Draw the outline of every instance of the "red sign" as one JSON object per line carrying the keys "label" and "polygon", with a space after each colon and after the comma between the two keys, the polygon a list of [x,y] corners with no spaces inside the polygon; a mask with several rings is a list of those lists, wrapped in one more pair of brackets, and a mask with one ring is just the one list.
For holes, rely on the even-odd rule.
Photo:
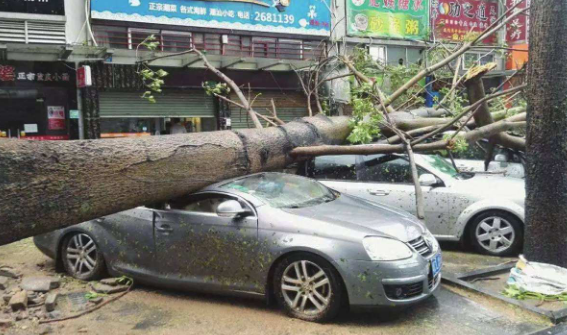
{"label": "red sign", "polygon": [[39,136],[27,136],[22,138],[22,139],[31,140],[37,140],[41,141],[46,140],[69,140],[69,136],[67,135],[41,135]]}
{"label": "red sign", "polygon": [[64,106],[47,106],[48,118],[48,130],[62,130],[66,129],[65,110]]}
{"label": "red sign", "polygon": [[[509,44],[521,44],[528,43],[529,24],[529,20],[526,14],[522,13],[514,18],[506,24],[506,42]],[[518,11],[530,6],[530,0],[527,0],[522,2],[516,7],[514,11]],[[520,0],[507,0],[506,3],[507,8],[510,8],[520,2]]]}
{"label": "red sign", "polygon": [[88,87],[92,85],[91,71],[90,66],[83,66],[79,68],[78,68],[76,73],[77,75],[77,86],[80,88]]}
{"label": "red sign", "polygon": [[[431,15],[435,37],[439,39],[458,42],[464,40],[468,34],[478,34],[482,32],[498,19],[498,3],[485,0],[432,0]],[[497,40],[496,34],[492,35],[481,42],[487,44],[494,44]]]}

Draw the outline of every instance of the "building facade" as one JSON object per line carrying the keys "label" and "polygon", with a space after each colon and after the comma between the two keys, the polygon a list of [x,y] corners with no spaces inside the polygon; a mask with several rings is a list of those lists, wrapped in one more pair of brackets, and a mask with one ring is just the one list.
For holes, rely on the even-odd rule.
{"label": "building facade", "polygon": [[74,63],[67,61],[71,51],[69,47],[71,40],[75,37],[73,24],[68,24],[68,13],[74,10],[71,3],[67,4],[63,0],[9,2],[7,1],[0,2],[0,137],[12,137],[45,140],[61,140],[71,138],[72,133],[77,134],[78,122],[72,119],[77,108]]}
{"label": "building facade", "polygon": [[[364,48],[375,60],[391,66],[409,66],[413,64],[428,65],[428,53],[433,43],[441,41],[450,47],[484,30],[506,10],[495,0],[469,0],[465,1],[443,0],[337,0],[334,4],[336,26],[330,39],[338,44],[341,52],[351,52],[355,48]],[[506,74],[506,57],[497,52],[496,47],[504,41],[505,34],[503,31],[483,41],[464,55],[459,65],[459,73],[463,74],[472,66],[493,62],[498,65],[485,79],[485,85],[488,89],[498,86]],[[432,85],[425,93],[427,103],[432,104],[439,85]],[[458,65],[456,61],[451,64],[452,69]]]}
{"label": "building facade", "polygon": [[[193,48],[203,51],[213,65],[230,76],[254,101],[254,107],[259,113],[270,114],[273,99],[278,109],[278,117],[285,121],[308,115],[307,100],[296,72],[310,66],[334,53],[350,53],[357,47],[365,48],[373,58],[386,64],[406,66],[428,62],[427,54],[432,42],[442,40],[448,44],[457,43],[486,28],[505,10],[500,1],[486,0],[246,0],[204,1],[200,0],[47,0],[22,2],[18,5],[0,4],[0,136],[45,139],[102,138],[167,134],[173,119],[179,119],[188,132],[252,127],[247,113],[237,106],[207,95],[202,86],[204,82],[220,82],[196,55],[187,52]],[[509,24],[505,32],[483,41],[479,46],[464,55],[459,69],[462,74],[473,65],[496,61],[497,67],[486,80],[486,88],[497,87],[514,66],[493,47],[506,41],[513,41],[519,50],[527,42],[526,17]],[[153,69],[168,71],[161,93],[153,93],[156,103],[140,98],[147,89],[139,74],[139,60],[158,58],[150,64]],[[349,102],[349,80],[332,81],[327,92],[333,101]],[[77,88],[75,71],[85,65],[90,67],[93,85]],[[150,51],[142,44],[150,35],[157,44],[156,50]],[[432,97],[436,91],[432,88],[425,93]],[[236,100],[233,92],[228,98]],[[507,0],[508,7],[515,0]]]}
{"label": "building facade", "polygon": [[[104,59],[89,64],[93,70],[94,85],[90,96],[98,101],[92,106],[96,109],[85,113],[100,119],[100,137],[148,136],[168,133],[172,120],[179,119],[188,132],[253,127],[247,114],[238,107],[206,94],[202,83],[221,81],[212,72],[205,69],[203,61],[196,55],[187,52],[193,48],[203,51],[210,63],[225,73],[255,100],[254,107],[259,113],[271,114],[271,100],[276,99],[278,114],[284,121],[307,115],[306,99],[295,71],[325,57],[325,43],[330,32],[330,10],[324,1],[223,1],[217,2],[170,0],[165,1],[133,0],[120,2],[101,0],[91,4],[91,34],[89,41]],[[147,89],[137,73],[139,66],[137,60],[164,57],[149,64],[156,69],[168,71],[161,93],[154,93],[155,104],[140,98]],[[148,51],[141,43],[151,35],[158,44],[156,51]]]}

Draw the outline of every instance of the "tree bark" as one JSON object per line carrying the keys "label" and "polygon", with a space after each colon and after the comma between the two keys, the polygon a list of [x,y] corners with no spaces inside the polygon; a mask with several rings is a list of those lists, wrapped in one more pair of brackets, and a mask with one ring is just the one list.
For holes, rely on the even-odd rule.
{"label": "tree bark", "polygon": [[44,141],[0,140],[0,245],[145,204],[162,201],[194,191],[218,181],[257,172],[283,168],[295,160],[288,154],[295,147],[326,144],[341,144],[350,132],[347,116],[330,118],[321,115],[289,123],[280,127],[234,131],[211,132],[132,139],[117,139],[82,141]]}
{"label": "tree bark", "polygon": [[532,2],[530,17],[530,36],[528,73],[527,146],[526,185],[527,192],[526,205],[526,226],[524,251],[528,260],[544,262],[567,267],[567,97],[567,22],[567,0],[537,0]]}

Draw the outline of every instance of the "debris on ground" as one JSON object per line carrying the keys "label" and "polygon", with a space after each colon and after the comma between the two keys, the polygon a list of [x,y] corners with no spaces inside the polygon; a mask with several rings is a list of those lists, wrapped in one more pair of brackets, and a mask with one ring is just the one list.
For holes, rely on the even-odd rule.
{"label": "debris on ground", "polygon": [[515,267],[511,269],[509,278],[505,289],[503,295],[520,300],[529,299],[534,299],[544,301],[567,301],[567,269],[545,263],[529,262],[520,254],[520,258]]}
{"label": "debris on ground", "polygon": [[20,285],[21,288],[28,291],[41,292],[47,292],[60,286],[60,279],[53,277],[24,277]]}
{"label": "debris on ground", "polygon": [[[0,266],[0,334],[5,329],[16,326],[22,329],[26,329],[33,325],[39,326],[39,324],[77,317],[99,308],[106,304],[111,302],[129,291],[132,286],[132,279],[125,277],[104,279],[99,282],[86,283],[78,281],[69,288],[64,289],[65,284],[70,280],[63,275],[59,277],[53,276],[23,276],[14,269],[6,266]],[[79,310],[66,308],[68,304],[62,303],[72,301],[76,297],[85,302]],[[50,326],[42,326],[39,330],[39,334],[49,334],[54,332]],[[120,292],[120,295],[110,296]],[[84,328],[81,332],[87,332]],[[89,286],[93,291],[89,291]]]}
{"label": "debris on ground", "polygon": [[45,301],[45,308],[47,312],[51,312],[54,311],[57,303],[57,299],[59,295],[58,293],[51,293],[47,295]]}
{"label": "debris on ground", "polygon": [[93,290],[94,292],[104,294],[111,294],[123,292],[127,290],[128,290],[128,286],[124,285],[119,285],[113,286],[104,284],[100,282],[95,282],[90,284],[90,286]]}

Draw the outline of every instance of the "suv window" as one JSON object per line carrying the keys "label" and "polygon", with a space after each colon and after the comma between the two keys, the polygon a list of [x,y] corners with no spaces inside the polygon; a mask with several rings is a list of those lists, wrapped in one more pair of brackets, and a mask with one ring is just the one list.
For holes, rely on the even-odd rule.
{"label": "suv window", "polygon": [[[384,183],[401,183],[408,184],[413,183],[412,179],[411,168],[408,160],[402,157],[390,155],[381,155],[377,156],[370,156],[359,166],[358,173],[358,177],[359,181],[377,182]],[[418,166],[418,176],[429,172]]]}
{"label": "suv window", "polygon": [[317,179],[342,180],[357,180],[356,171],[356,155],[340,155],[338,156],[324,156],[316,157],[314,160],[311,176]]}

